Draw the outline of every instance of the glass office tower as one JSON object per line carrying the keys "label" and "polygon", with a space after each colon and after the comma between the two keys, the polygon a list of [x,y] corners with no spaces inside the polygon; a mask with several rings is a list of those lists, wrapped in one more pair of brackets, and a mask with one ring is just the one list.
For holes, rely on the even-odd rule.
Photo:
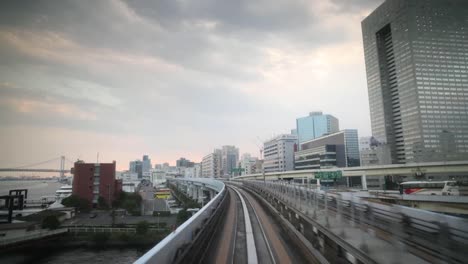
{"label": "glass office tower", "polygon": [[363,38],[372,128],[372,133],[377,139],[390,144],[392,163],[463,160],[468,159],[468,0],[387,0],[366,18],[362,23]]}
{"label": "glass office tower", "polygon": [[328,134],[340,131],[339,130],[339,124],[338,119],[331,115],[325,115],[321,112],[311,112],[308,116],[296,119],[296,131],[298,138],[299,144],[322,136]]}

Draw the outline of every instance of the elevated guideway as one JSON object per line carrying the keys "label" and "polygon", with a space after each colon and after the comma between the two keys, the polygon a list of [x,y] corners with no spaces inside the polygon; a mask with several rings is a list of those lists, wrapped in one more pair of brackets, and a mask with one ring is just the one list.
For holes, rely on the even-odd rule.
{"label": "elevated guideway", "polygon": [[[192,178],[188,179],[182,178],[172,178],[167,181],[179,187],[185,191],[187,195],[197,195],[197,198],[204,199],[203,192],[207,190],[214,196],[196,213],[141,257],[135,263],[139,264],[146,263],[191,263],[197,259],[203,259],[210,242],[213,233],[218,226],[219,221],[226,207],[227,198],[227,191],[224,183],[213,179],[197,178]],[[181,186],[190,186],[190,189],[185,189]]]}
{"label": "elevated guideway", "polygon": [[198,212],[152,249],[139,259],[136,263],[390,263],[464,263],[468,256],[468,220],[407,207],[371,202],[355,196],[351,193],[327,192],[284,181],[237,180],[225,183],[212,179],[169,179],[171,183],[188,196],[207,203]]}
{"label": "elevated guideway", "polygon": [[327,169],[307,170],[300,170],[281,172],[253,174],[233,177],[233,180],[262,180],[303,179],[319,179],[319,174],[326,172],[335,172],[339,171],[343,177],[356,177],[358,176],[362,178],[362,188],[367,190],[367,177],[382,177],[390,175],[396,176],[401,175],[430,174],[435,174],[450,175],[455,174],[468,176],[468,161],[452,161],[450,162],[428,162],[422,163],[400,164],[356,167],[334,168]]}
{"label": "elevated guideway", "polygon": [[237,186],[232,184],[228,184],[228,192],[230,200],[225,220],[219,232],[215,235],[208,251],[209,253],[205,259],[199,263],[269,263],[329,263],[319,254],[314,254],[310,252],[303,246],[301,241],[296,238],[287,227],[283,225],[279,219],[277,214],[268,207],[263,200],[241,186]]}
{"label": "elevated guideway", "polygon": [[285,182],[241,181],[241,185],[266,199],[305,239],[304,243],[308,244],[321,253],[331,263],[345,260],[352,263],[464,263],[468,256],[468,221],[464,219],[401,206],[395,206],[369,202],[349,194],[333,193],[307,188],[302,186]]}
{"label": "elevated guideway", "polygon": [[187,196],[201,201],[211,196],[210,191],[215,195],[199,211],[167,237],[150,250],[134,263],[284,263],[328,263],[324,258],[320,261],[301,246],[301,242],[290,236],[288,231],[278,223],[277,216],[269,210],[251,193],[242,188],[230,185],[228,188],[223,182],[212,179],[170,179],[169,182],[175,186]]}

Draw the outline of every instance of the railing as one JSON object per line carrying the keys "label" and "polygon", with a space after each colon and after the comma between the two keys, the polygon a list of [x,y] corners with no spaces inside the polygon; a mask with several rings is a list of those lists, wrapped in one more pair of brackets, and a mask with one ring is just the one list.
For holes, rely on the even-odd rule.
{"label": "railing", "polygon": [[216,215],[217,209],[221,207],[223,201],[226,195],[226,191],[224,183],[216,180],[206,179],[193,179],[170,179],[173,181],[184,183],[192,183],[196,185],[202,185],[219,193],[195,214],[159,243],[140,258],[135,263],[139,264],[144,263],[171,263],[178,262],[183,255],[186,254],[195,240],[203,231],[209,221]]}
{"label": "railing", "polygon": [[[68,227],[68,231],[71,233],[136,233],[136,228],[124,228],[104,227]],[[164,231],[168,229],[158,228],[150,228],[147,230],[152,231]]]}
{"label": "railing", "polygon": [[[334,230],[336,237],[346,237],[346,231],[353,227],[359,227],[362,233],[388,241],[394,245],[402,244],[396,248],[397,254],[411,252],[427,260],[436,260],[454,263],[464,263],[468,257],[468,220],[461,218],[426,211],[402,206],[371,203],[347,193],[331,193],[284,182],[242,181],[245,186],[260,192],[266,193],[303,213],[324,227],[327,231]],[[370,253],[362,249],[370,249],[364,240],[356,252],[364,254]]]}

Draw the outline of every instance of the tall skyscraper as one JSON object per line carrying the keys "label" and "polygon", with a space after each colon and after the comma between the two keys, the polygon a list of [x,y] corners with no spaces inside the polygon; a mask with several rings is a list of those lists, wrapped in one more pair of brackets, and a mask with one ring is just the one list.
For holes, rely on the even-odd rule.
{"label": "tall skyscraper", "polygon": [[362,28],[372,128],[372,133],[379,141],[387,143],[390,147],[392,163],[462,160],[467,159],[468,151],[468,0],[387,0],[366,18],[362,22]]}
{"label": "tall skyscraper", "polygon": [[391,160],[389,147],[387,144],[383,144],[373,137],[361,137],[359,140],[360,162],[361,166],[371,166],[380,165],[391,164]]}
{"label": "tall skyscraper", "polygon": [[130,161],[129,166],[129,171],[133,173],[137,173],[138,174],[138,178],[141,179],[143,174],[143,165],[142,161],[138,160],[134,160],[136,161]]}
{"label": "tall skyscraper", "polygon": [[308,116],[299,118],[296,119],[296,128],[295,133],[298,137],[298,144],[320,137],[326,134],[334,133],[339,131],[339,122],[337,118],[331,115],[325,114],[325,115],[321,112],[311,112]]}
{"label": "tall skyscraper", "polygon": [[152,167],[151,160],[148,155],[144,155],[143,158],[142,165],[142,169],[143,173],[148,173]]}

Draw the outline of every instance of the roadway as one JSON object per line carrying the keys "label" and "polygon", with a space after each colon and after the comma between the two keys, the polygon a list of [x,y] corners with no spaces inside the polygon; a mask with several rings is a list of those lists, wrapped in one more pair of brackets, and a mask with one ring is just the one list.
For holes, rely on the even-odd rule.
{"label": "roadway", "polygon": [[292,239],[287,231],[279,222],[278,218],[252,194],[240,188],[228,185],[229,205],[222,227],[215,235],[208,251],[207,262],[210,263],[282,263],[319,263],[312,255],[305,252],[296,240]]}

